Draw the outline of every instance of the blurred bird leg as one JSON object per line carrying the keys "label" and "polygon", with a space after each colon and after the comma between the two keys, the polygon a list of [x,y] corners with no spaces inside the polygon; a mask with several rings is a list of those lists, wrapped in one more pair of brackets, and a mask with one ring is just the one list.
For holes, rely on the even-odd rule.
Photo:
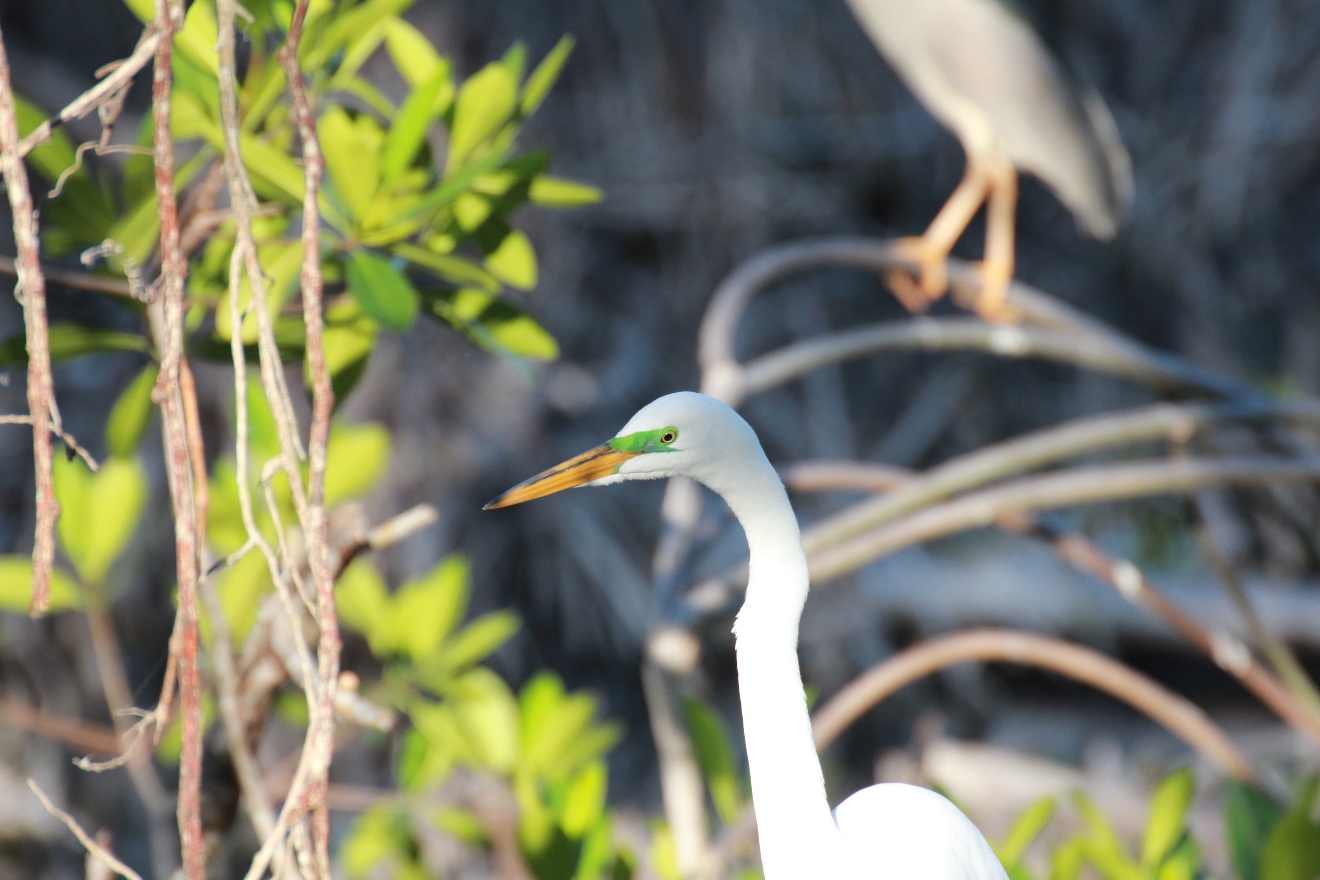
{"label": "blurred bird leg", "polygon": [[947,260],[954,244],[965,230],[971,219],[985,201],[995,182],[990,169],[970,158],[964,177],[925,232],[919,237],[900,238],[896,243],[899,258],[915,263],[919,270],[919,285],[913,285],[905,278],[895,285],[895,277],[900,273],[890,273],[889,280],[895,294],[910,311],[923,311],[948,290]]}
{"label": "blurred bird leg", "polygon": [[1016,206],[1018,191],[1017,172],[1010,163],[1006,162],[994,169],[990,181],[987,207],[985,256],[977,271],[983,281],[969,304],[981,317],[992,323],[1019,323],[1021,312],[1006,302],[1007,289],[1014,273],[1015,256],[1014,247]]}

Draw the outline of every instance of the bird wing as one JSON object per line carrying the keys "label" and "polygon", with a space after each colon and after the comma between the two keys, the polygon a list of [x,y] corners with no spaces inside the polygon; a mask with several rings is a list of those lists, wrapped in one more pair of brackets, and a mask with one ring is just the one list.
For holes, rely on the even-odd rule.
{"label": "bird wing", "polygon": [[1001,149],[1016,166],[1037,176],[1049,186],[1089,233],[1102,239],[1114,236],[1132,193],[1130,161],[1111,115],[1097,94],[1077,81],[1024,19],[997,0],[948,1],[931,20],[925,38],[932,62],[947,85],[983,112]]}
{"label": "bird wing", "polygon": [[850,849],[853,864],[866,867],[864,877],[919,878],[923,880],[1008,880],[1005,871],[984,837],[966,816],[946,798],[930,790],[905,784],[890,783],[871,786],[854,794],[836,808],[835,819]]}

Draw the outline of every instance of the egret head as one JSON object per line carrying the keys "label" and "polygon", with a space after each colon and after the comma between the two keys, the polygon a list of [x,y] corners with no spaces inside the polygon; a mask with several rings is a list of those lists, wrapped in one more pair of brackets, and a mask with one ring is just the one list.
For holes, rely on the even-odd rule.
{"label": "egret head", "polygon": [[581,485],[605,485],[626,480],[689,476],[717,489],[721,476],[740,469],[740,462],[765,458],[754,432],[738,414],[718,400],[695,392],[677,392],[657,399],[637,412],[613,439],[524,481],[486,504],[485,509],[505,507]]}

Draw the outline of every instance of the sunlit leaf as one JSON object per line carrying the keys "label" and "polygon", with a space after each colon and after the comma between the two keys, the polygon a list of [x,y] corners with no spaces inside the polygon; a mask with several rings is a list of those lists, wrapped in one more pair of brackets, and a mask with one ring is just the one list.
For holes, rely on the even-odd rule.
{"label": "sunlit leaf", "polygon": [[480,662],[503,645],[519,629],[520,622],[516,614],[508,611],[496,611],[480,616],[464,627],[445,644],[440,661],[447,669],[459,669],[470,664]]}
{"label": "sunlit leaf", "polygon": [[87,584],[103,584],[111,565],[123,551],[139,522],[146,501],[146,474],[136,459],[111,458],[101,463],[100,471],[93,474],[81,460],[56,457],[52,466],[56,493],[61,505],[61,515],[56,525],[60,542],[82,581]]}
{"label": "sunlit leaf", "polygon": [[385,139],[381,163],[382,177],[386,184],[393,184],[402,172],[411,164],[419,149],[425,141],[428,128],[436,117],[436,99],[444,85],[448,83],[448,70],[438,68],[430,79],[415,87],[401,106]]}
{"label": "sunlit leaf", "polygon": [[1194,790],[1194,780],[1190,769],[1183,768],[1167,776],[1158,786],[1152,797],[1142,845],[1141,863],[1149,868],[1156,867],[1173,848],[1184,834],[1186,818]]}
{"label": "sunlit leaf", "polygon": [[359,558],[351,563],[335,583],[336,606],[340,619],[346,624],[366,636],[373,650],[384,653],[388,648],[388,641],[383,629],[391,624],[388,612],[391,600],[384,581],[373,564]]}
{"label": "sunlit leaf", "polygon": [[491,63],[475,74],[462,84],[455,99],[447,169],[454,169],[464,164],[469,156],[478,145],[496,133],[510,117],[515,105],[517,88],[515,80],[506,67],[499,63]]}
{"label": "sunlit leaf", "polygon": [[[377,333],[377,323],[362,314],[356,300],[344,299],[327,307],[324,314],[323,346],[326,364],[337,405],[345,399],[363,374],[374,346]],[[310,367],[305,364],[305,382],[311,386]]]}
{"label": "sunlit leaf", "polygon": [[554,338],[529,316],[512,305],[481,290],[466,287],[455,291],[426,291],[428,305],[432,313],[448,322],[482,347],[494,353],[543,360],[552,360],[558,356],[558,347]]}
{"label": "sunlit leaf", "polygon": [[158,366],[153,362],[146,365],[121,393],[114,405],[107,420],[105,433],[107,447],[114,456],[127,457],[131,455],[143,437],[155,408],[151,395],[158,376]]}
{"label": "sunlit leaf", "polygon": [[409,328],[416,314],[419,298],[417,292],[405,275],[384,258],[365,250],[355,250],[349,257],[347,265],[347,280],[349,289],[364,313],[387,329],[402,332]]}
{"label": "sunlit leaf", "polygon": [[[33,148],[25,157],[25,161],[49,184],[53,184],[63,172],[75,163],[75,147],[65,131],[60,128],[55,128],[46,142]],[[20,136],[25,136],[46,121],[47,113],[22,97],[14,96],[15,110]]]}
{"label": "sunlit leaf", "polygon": [[603,198],[602,192],[596,187],[565,179],[542,174],[536,177],[530,184],[529,195],[530,201],[542,207],[555,208],[574,208],[597,203]]}
{"label": "sunlit leaf", "polygon": [[1037,800],[1019,815],[1000,845],[995,848],[998,856],[1006,865],[1013,865],[1020,862],[1026,851],[1039,836],[1052,819],[1057,807],[1057,799],[1052,796],[1045,796]]}
{"label": "sunlit leaf", "polygon": [[476,667],[467,671],[452,686],[450,699],[457,707],[456,718],[474,756],[480,764],[497,772],[506,773],[511,771],[517,758],[519,723],[517,702],[507,684],[490,670],[483,667]]}
{"label": "sunlit leaf", "polygon": [[182,57],[213,77],[218,76],[219,62],[217,49],[218,29],[214,0],[194,0],[186,12],[183,26],[175,36],[175,47]]}
{"label": "sunlit leaf", "polygon": [[323,111],[318,122],[318,133],[329,179],[343,206],[354,219],[359,220],[365,215],[380,184],[381,166],[381,153],[385,143],[385,134],[374,120],[364,115],[353,118],[340,108],[332,106]]}
{"label": "sunlit leaf", "polygon": [[460,556],[450,555],[423,577],[406,582],[396,594],[391,611],[391,643],[400,652],[416,661],[427,657],[436,651],[458,623],[466,608],[469,587],[467,561]]}
{"label": "sunlit leaf", "polygon": [[495,276],[511,286],[528,291],[536,286],[537,278],[537,261],[534,249],[525,234],[513,228],[504,237],[496,249],[486,257],[485,264],[488,270]]}
{"label": "sunlit leaf", "polygon": [[[0,611],[27,613],[31,597],[32,577],[31,558],[19,556],[0,556]],[[79,588],[75,581],[59,568],[53,568],[51,572],[49,613],[79,608],[82,604]]]}
{"label": "sunlit leaf", "polygon": [[430,42],[412,25],[398,18],[391,18],[384,22],[385,41],[388,53],[398,71],[412,89],[429,80],[441,69],[448,71],[449,63],[438,54]]}
{"label": "sunlit leaf", "polygon": [[573,837],[581,837],[602,820],[605,807],[608,776],[605,765],[600,762],[593,762],[582,769],[571,781],[565,798],[561,819],[561,825],[566,833]]}
{"label": "sunlit leaf", "polygon": [[523,115],[529,115],[538,108],[558,77],[575,43],[573,37],[566,35],[553,48],[530,75],[523,87],[520,103],[520,110]]}
{"label": "sunlit leaf", "polygon": [[467,259],[449,253],[439,252],[429,247],[421,247],[406,243],[400,243],[391,249],[397,255],[438,275],[445,280],[458,286],[476,286],[491,293],[497,292],[500,286],[499,281],[483,267]]}
{"label": "sunlit leaf", "polygon": [[1318,784],[1316,776],[1311,776],[1304,782],[1298,795],[1288,811],[1272,828],[1266,838],[1261,851],[1259,880],[1315,880],[1320,874],[1320,826],[1310,819]]}
{"label": "sunlit leaf", "polygon": [[388,468],[391,448],[391,434],[384,426],[377,424],[339,425],[334,428],[328,441],[325,492],[325,503],[331,506],[362,495],[374,487]]}

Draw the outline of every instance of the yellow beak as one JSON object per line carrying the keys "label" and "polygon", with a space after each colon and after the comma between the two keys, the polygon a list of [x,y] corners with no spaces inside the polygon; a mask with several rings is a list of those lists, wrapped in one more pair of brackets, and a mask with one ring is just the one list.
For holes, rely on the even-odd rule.
{"label": "yellow beak", "polygon": [[619,451],[606,444],[592,449],[549,469],[515,486],[484,505],[483,510],[496,509],[521,503],[548,495],[611,475],[626,461],[642,453]]}

